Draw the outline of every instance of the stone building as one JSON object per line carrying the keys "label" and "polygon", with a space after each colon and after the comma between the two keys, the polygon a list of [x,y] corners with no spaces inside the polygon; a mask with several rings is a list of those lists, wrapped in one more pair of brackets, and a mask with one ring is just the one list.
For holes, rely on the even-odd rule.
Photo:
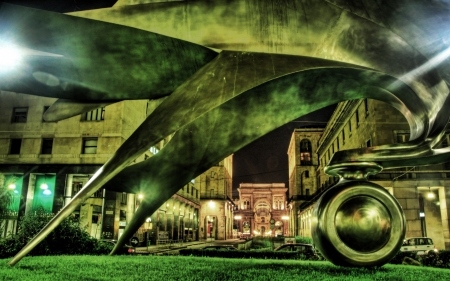
{"label": "stone building", "polygon": [[233,232],[233,219],[234,203],[232,199],[232,176],[233,154],[226,158],[195,179],[195,186],[200,192],[201,213],[199,223],[200,230],[199,233],[200,239],[217,240],[223,240],[232,238]]}
{"label": "stone building", "polygon": [[286,204],[286,195],[287,189],[284,183],[263,183],[259,184],[245,183],[241,183],[238,189],[239,195],[239,199],[235,201],[237,207],[234,214],[235,222],[238,234],[249,236],[268,236],[289,235],[289,211]]}
{"label": "stone building", "polygon": [[[77,116],[58,122],[45,122],[42,117],[44,112],[56,99],[39,97],[8,92],[0,92],[0,173],[4,190],[12,194],[13,201],[6,212],[2,214],[0,218],[4,223],[1,232],[1,236],[16,232],[18,218],[25,214],[42,210],[48,213],[56,213],[82,188],[93,175],[112,155],[154,108],[158,102],[145,100],[123,101]],[[215,200],[221,204],[216,213],[218,229],[216,236],[219,240],[231,236],[232,214],[232,201],[227,199],[231,196],[231,174],[232,155],[207,172],[183,187],[154,214],[150,214],[148,219],[135,235],[142,241],[148,238],[155,243],[159,240],[200,239],[199,226],[202,205],[200,187],[208,200]],[[138,207],[143,194],[131,194],[113,192],[101,189],[74,212],[74,216],[78,216],[82,224],[91,235],[98,238],[117,239],[120,235]],[[157,152],[170,140],[170,136],[140,156],[133,163],[146,160]],[[214,194],[208,192],[214,188]]]}
{"label": "stone building", "polygon": [[[362,147],[368,147],[399,142],[406,142],[409,138],[409,127],[404,117],[395,109],[379,101],[365,99],[342,102],[338,105],[317,144],[317,149],[313,151],[319,159],[319,164],[313,175],[315,179],[315,186],[310,191],[310,196],[304,199],[304,203],[295,205],[292,213],[295,217],[298,228],[295,235],[311,236],[311,214],[314,202],[319,198],[322,193],[337,182],[338,178],[328,176],[322,170],[336,151]],[[450,167],[447,163],[431,166],[384,170],[380,173],[369,177],[369,180],[387,189],[399,202],[403,209],[406,219],[406,237],[428,236],[433,239],[438,249],[450,249],[449,209],[450,197]],[[293,186],[289,186],[291,196],[299,189],[299,181],[293,181]],[[443,147],[448,146],[450,136],[446,135],[440,145]],[[289,150],[289,160],[299,156],[292,156],[293,150]],[[294,134],[304,130],[299,128]],[[290,203],[294,202],[295,197],[290,199]]]}
{"label": "stone building", "polygon": [[315,176],[319,163],[318,157],[316,151],[319,140],[323,133],[324,128],[305,128],[303,129],[295,129],[292,135],[288,149],[288,155],[289,189],[288,193],[290,212],[289,216],[290,220],[290,233],[298,233],[298,222],[295,218],[301,204],[310,200],[312,194],[316,192],[318,184],[317,178]]}

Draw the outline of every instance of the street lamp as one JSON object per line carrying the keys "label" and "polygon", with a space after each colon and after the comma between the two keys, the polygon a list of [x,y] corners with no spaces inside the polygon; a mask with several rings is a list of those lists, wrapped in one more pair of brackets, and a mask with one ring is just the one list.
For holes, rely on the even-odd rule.
{"label": "street lamp", "polygon": [[242,216],[240,215],[235,215],[234,217],[234,221],[235,219],[237,226],[236,235],[237,237],[235,238],[238,238],[241,227],[240,225],[240,221],[242,218]]}
{"label": "street lamp", "polygon": [[289,216],[284,215],[283,217],[282,215],[282,219],[284,222],[284,227],[283,225],[284,229],[284,235],[287,236],[288,236],[287,229],[288,228],[287,225],[289,223],[287,223],[289,219]]}
{"label": "street lamp", "polygon": [[427,195],[427,196],[429,199],[433,199],[435,196],[433,192],[431,192],[431,187],[429,187],[429,191]]}

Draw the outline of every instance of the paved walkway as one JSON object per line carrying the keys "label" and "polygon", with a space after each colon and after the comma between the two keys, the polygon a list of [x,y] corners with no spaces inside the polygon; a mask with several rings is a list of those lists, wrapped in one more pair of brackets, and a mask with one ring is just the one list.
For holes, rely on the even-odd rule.
{"label": "paved walkway", "polygon": [[155,254],[162,253],[185,248],[195,245],[202,245],[206,246],[212,244],[232,244],[230,245],[238,244],[244,240],[237,239],[230,239],[226,240],[203,240],[199,241],[181,242],[177,242],[168,244],[158,245],[150,245],[147,247],[135,247],[135,254],[139,254],[143,255],[148,254]]}

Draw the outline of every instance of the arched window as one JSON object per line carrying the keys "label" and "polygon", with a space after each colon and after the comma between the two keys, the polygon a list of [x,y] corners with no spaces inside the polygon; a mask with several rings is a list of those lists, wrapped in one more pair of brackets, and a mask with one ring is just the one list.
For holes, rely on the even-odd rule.
{"label": "arched window", "polygon": [[311,156],[312,152],[311,143],[309,140],[305,139],[303,139],[300,143],[300,159],[301,165],[312,165],[312,161]]}

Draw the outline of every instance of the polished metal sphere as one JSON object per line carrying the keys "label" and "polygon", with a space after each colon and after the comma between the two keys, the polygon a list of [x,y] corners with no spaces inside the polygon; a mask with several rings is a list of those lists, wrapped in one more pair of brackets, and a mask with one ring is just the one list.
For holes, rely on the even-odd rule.
{"label": "polished metal sphere", "polygon": [[380,266],[388,262],[399,250],[405,237],[405,218],[402,210],[396,199],[382,187],[365,180],[342,180],[324,194],[316,204],[313,212],[312,229],[313,240],[316,247],[327,259],[337,265],[354,266],[360,267],[367,266]]}

